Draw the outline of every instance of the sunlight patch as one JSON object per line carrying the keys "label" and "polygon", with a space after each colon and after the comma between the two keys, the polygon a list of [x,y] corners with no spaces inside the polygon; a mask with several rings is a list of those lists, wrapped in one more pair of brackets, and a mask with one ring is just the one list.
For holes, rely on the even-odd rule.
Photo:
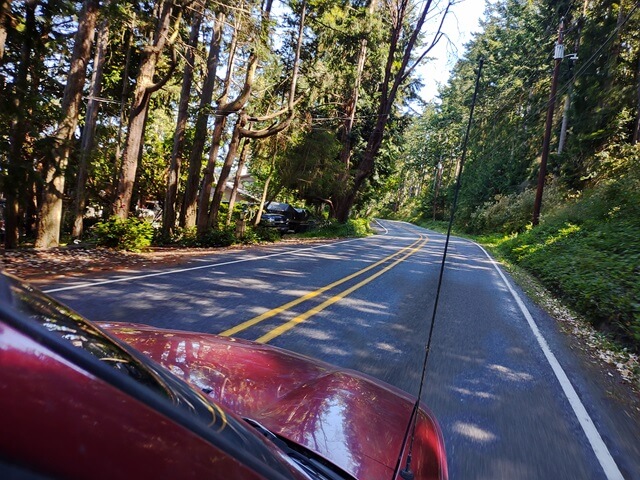
{"label": "sunlight patch", "polygon": [[327,354],[345,356],[349,354],[349,352],[343,349],[342,349],[335,347],[322,347],[322,351]]}
{"label": "sunlight patch", "polygon": [[514,381],[529,381],[533,379],[532,375],[524,372],[518,372],[501,365],[494,365],[489,365],[489,369],[498,372],[503,375],[506,379]]}
{"label": "sunlight patch", "polygon": [[387,343],[383,342],[378,342],[376,345],[377,348],[391,353],[402,353],[402,351],[391,345]]}
{"label": "sunlight patch", "polygon": [[474,391],[464,388],[460,388],[454,387],[450,389],[460,394],[465,395],[477,397],[483,399],[496,399],[499,398],[495,395],[486,392],[478,391]]}
{"label": "sunlight patch", "polygon": [[497,438],[494,434],[475,425],[469,423],[456,422],[453,427],[454,431],[472,440],[479,442],[489,442],[495,440]]}
{"label": "sunlight patch", "polygon": [[330,340],[334,338],[326,332],[321,330],[309,328],[302,328],[298,331],[302,333],[307,337],[319,340]]}

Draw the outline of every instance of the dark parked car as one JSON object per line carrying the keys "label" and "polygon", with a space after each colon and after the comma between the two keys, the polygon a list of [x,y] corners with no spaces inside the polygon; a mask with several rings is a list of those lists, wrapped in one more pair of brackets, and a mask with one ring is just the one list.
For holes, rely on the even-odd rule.
{"label": "dark parked car", "polygon": [[[0,276],[0,478],[122,478],[293,479],[358,479],[369,480],[401,478],[397,474],[400,452],[406,457],[407,433],[415,399],[388,385],[357,372],[336,367],[269,346],[213,335],[156,329],[143,325],[92,323],[14,277]],[[426,408],[418,409],[412,466],[416,479],[447,479],[445,452],[439,426]]]}
{"label": "dark parked car", "polygon": [[283,234],[289,232],[289,221],[286,216],[281,214],[267,213],[263,213],[260,221],[260,225],[268,228],[272,228],[276,229]]}
{"label": "dark parked car", "polygon": [[314,228],[315,224],[308,209],[294,207],[287,203],[269,202],[265,207],[267,213],[283,215],[288,222],[288,229],[296,233],[304,232]]}

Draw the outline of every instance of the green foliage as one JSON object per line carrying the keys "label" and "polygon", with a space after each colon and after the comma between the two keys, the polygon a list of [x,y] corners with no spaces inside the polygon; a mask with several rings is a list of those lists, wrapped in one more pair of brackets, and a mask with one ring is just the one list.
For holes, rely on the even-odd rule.
{"label": "green foliage", "polygon": [[285,187],[296,190],[298,198],[312,201],[320,198],[329,198],[337,193],[343,186],[338,180],[342,167],[339,162],[340,146],[334,133],[321,130],[311,130],[306,132],[301,132],[299,136],[290,140],[289,145],[284,153],[277,169],[280,179],[280,183]]}
{"label": "green foliage", "polygon": [[230,246],[236,243],[235,227],[230,226],[219,229],[210,229],[203,235],[198,235],[196,227],[186,228],[177,228],[171,238],[158,239],[165,245],[172,245],[180,247],[195,248],[220,247],[225,247]]}
{"label": "green foliage", "polygon": [[94,225],[91,230],[93,238],[96,240],[97,245],[136,252],[142,251],[150,246],[154,233],[154,229],[150,222],[135,218],[129,218],[124,220],[117,217],[113,217],[105,222],[100,222]]}
{"label": "green foliage", "polygon": [[153,241],[159,245],[169,245],[181,247],[194,248],[225,247],[240,243],[247,245],[257,244],[266,242],[271,243],[279,241],[282,237],[277,230],[260,226],[254,227],[250,225],[246,225],[244,234],[241,238],[237,238],[236,233],[236,226],[233,224],[229,226],[222,226],[218,229],[209,229],[205,235],[199,236],[195,227],[191,228],[177,228],[171,238],[158,238]]}
{"label": "green foliage", "polygon": [[[492,201],[485,202],[472,213],[468,222],[462,226],[465,231],[476,234],[482,233],[499,232],[506,234],[522,232],[531,227],[532,215],[536,192],[534,189],[528,189],[521,193],[506,195],[496,195]],[[546,211],[552,211],[562,205],[568,195],[566,191],[554,183],[546,187],[543,194],[543,204]]]}
{"label": "green foliage", "polygon": [[208,247],[227,247],[232,245],[236,242],[235,227],[231,226],[218,229],[210,229],[198,239],[199,245],[197,246]]}
{"label": "green foliage", "polygon": [[330,238],[353,237],[366,237],[372,233],[369,220],[365,218],[361,218],[357,219],[351,219],[344,223],[336,222],[328,222],[316,229],[296,235],[299,237],[304,238]]}
{"label": "green foliage", "polygon": [[255,227],[251,226],[247,226],[244,234],[240,240],[245,244],[273,243],[281,240],[282,236],[276,229],[261,226]]}
{"label": "green foliage", "polygon": [[636,349],[640,349],[640,270],[640,186],[639,175],[635,174],[602,184],[586,194],[558,208],[538,227],[500,243],[499,249],[507,257],[536,275],[544,284],[584,315],[595,325],[605,330],[616,332]]}

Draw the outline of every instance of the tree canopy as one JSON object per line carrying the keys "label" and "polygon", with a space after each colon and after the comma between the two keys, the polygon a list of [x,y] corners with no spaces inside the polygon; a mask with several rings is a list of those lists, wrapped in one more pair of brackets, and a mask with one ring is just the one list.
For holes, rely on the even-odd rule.
{"label": "tree canopy", "polygon": [[546,206],[631,170],[638,157],[637,146],[640,135],[640,12],[632,0],[498,0],[487,3],[485,18],[435,100],[417,113],[419,85],[415,66],[426,60],[433,45],[443,40],[440,21],[448,14],[452,1],[309,0],[218,2],[203,0],[168,0],[152,3],[99,1],[34,0],[1,2],[0,15],[0,117],[7,128],[0,132],[0,183],[5,204],[6,248],[16,247],[22,238],[32,238],[38,248],[58,245],[60,236],[83,237],[84,227],[96,218],[127,217],[149,203],[163,207],[161,231],[166,236],[197,226],[199,236],[228,223],[231,217],[218,215],[232,188],[237,193],[244,172],[253,178],[244,188],[254,201],[286,200],[338,219],[376,212],[443,218],[450,205],[478,59],[486,60],[460,199],[459,225],[471,231],[522,231],[530,224],[531,194],[538,173],[554,48],[560,21],[564,20],[566,53],[576,55],[563,59],[554,109]]}

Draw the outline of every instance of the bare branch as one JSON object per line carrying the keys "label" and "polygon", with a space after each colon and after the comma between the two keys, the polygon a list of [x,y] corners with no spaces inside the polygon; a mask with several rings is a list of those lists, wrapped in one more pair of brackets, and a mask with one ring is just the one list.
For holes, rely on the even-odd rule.
{"label": "bare branch", "polygon": [[149,95],[159,90],[166,84],[173,74],[177,66],[177,56],[175,46],[171,45],[170,51],[171,55],[171,63],[169,69],[165,75],[159,81],[152,85],[146,88],[145,94]]}
{"label": "bare branch", "polygon": [[446,18],[448,14],[449,10],[453,3],[451,0],[450,0],[447,5],[443,14],[440,20],[440,23],[436,32],[433,37],[432,43],[422,53],[412,65],[408,66],[406,71],[402,78],[403,83],[409,76],[412,72],[422,61],[426,56],[439,42],[444,35],[442,31],[443,25]]}
{"label": "bare branch", "polygon": [[251,52],[248,62],[244,85],[242,90],[239,94],[237,98],[230,102],[220,106],[218,109],[221,114],[228,114],[240,110],[246,103],[251,93],[251,91],[254,81],[255,73],[257,66],[257,56],[255,52]]}

